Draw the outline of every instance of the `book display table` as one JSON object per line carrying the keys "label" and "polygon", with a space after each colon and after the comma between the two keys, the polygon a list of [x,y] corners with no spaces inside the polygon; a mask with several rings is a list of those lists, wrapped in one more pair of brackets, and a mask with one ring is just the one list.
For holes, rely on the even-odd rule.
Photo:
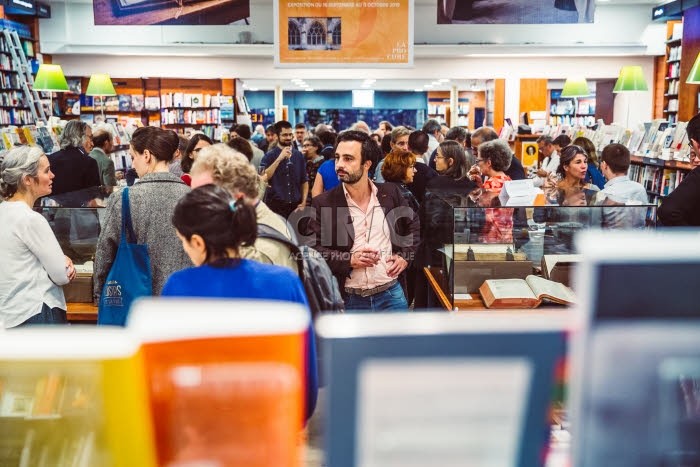
{"label": "book display table", "polygon": [[589,229],[654,229],[656,225],[656,205],[626,205],[612,204],[595,192],[582,191],[571,195],[555,193],[545,199],[543,206],[501,206],[499,198],[490,193],[464,194],[428,192],[424,202],[425,215],[421,229],[422,246],[416,263],[427,281],[428,289],[436,295],[431,306],[441,306],[448,310],[483,309],[488,306],[502,308],[533,308],[543,299],[565,304],[573,302],[567,288],[571,286],[571,270],[580,258],[574,248],[574,239],[577,233]]}

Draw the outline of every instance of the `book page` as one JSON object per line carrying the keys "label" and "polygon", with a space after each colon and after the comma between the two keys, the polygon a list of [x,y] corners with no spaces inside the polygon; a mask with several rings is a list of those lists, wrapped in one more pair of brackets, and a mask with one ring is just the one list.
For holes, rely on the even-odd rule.
{"label": "book page", "polygon": [[543,278],[531,275],[527,277],[525,281],[527,282],[537,298],[539,298],[544,295],[549,295],[567,302],[575,303],[576,299],[572,291],[567,287],[560,283],[551,281]]}
{"label": "book page", "polygon": [[358,381],[356,451],[356,465],[362,467],[416,467],[430,465],[445,467],[469,466],[474,467],[497,467],[518,465],[518,455],[533,372],[532,364],[527,358],[427,358],[405,359],[371,359],[360,367]]}
{"label": "book page", "polygon": [[485,281],[488,285],[493,295],[495,300],[502,299],[513,298],[520,299],[524,298],[529,299],[537,299],[537,295],[531,289],[527,282],[521,279],[499,279],[495,280],[487,280]]}
{"label": "book page", "polygon": [[546,268],[546,276],[549,277],[556,264],[560,262],[568,262],[566,263],[581,262],[583,259],[583,255],[579,254],[560,254],[556,255],[543,255],[543,262]]}

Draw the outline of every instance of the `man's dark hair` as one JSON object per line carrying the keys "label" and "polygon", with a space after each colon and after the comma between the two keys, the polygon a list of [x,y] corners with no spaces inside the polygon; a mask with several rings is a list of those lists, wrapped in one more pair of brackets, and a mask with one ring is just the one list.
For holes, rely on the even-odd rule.
{"label": "man's dark hair", "polygon": [[252,132],[250,126],[246,124],[240,124],[235,127],[235,131],[238,136],[246,140],[250,139],[252,135]]}
{"label": "man's dark hair", "polygon": [[438,120],[434,119],[429,119],[424,122],[422,129],[424,132],[430,135],[434,134],[436,131],[440,131],[442,126],[440,122]]}
{"label": "man's dark hair", "polygon": [[101,149],[104,147],[105,143],[111,140],[112,136],[109,131],[103,130],[99,130],[94,133],[92,137],[93,144],[97,147]]}
{"label": "man's dark hair", "polygon": [[335,146],[336,142],[336,133],[326,130],[322,131],[316,131],[316,135],[324,146]]}
{"label": "man's dark hair", "polygon": [[452,140],[457,141],[463,143],[467,140],[468,133],[466,129],[460,126],[456,126],[451,128],[447,132],[445,136],[445,140]]}
{"label": "man's dark hair", "polygon": [[537,143],[542,142],[546,145],[554,143],[553,142],[553,138],[552,140],[551,136],[547,136],[541,135],[543,136],[538,137],[536,141]]}
{"label": "man's dark hair", "polygon": [[291,123],[287,121],[282,120],[277,122],[274,126],[274,130],[278,137],[283,129],[292,129],[292,127]]}
{"label": "man's dark hair", "polygon": [[276,128],[276,124],[271,124],[266,127],[265,132],[266,134],[270,134],[272,133],[277,134]]}
{"label": "man's dark hair", "polygon": [[429,142],[429,136],[424,132],[419,130],[413,132],[409,135],[408,142],[408,147],[410,151],[414,154],[424,154],[428,150]]}
{"label": "man's dark hair", "polygon": [[306,130],[306,125],[303,123],[297,123],[294,127],[294,129],[302,129]]}
{"label": "man's dark hair", "polygon": [[614,143],[606,146],[603,150],[601,156],[601,160],[605,162],[610,168],[613,173],[618,174],[622,173],[626,174],[630,165],[630,153],[627,147],[621,144]]}
{"label": "man's dark hair", "polygon": [[391,133],[388,133],[383,136],[381,143],[381,148],[384,155],[388,154],[393,151],[391,145],[392,139]]}
{"label": "man's dark hair", "polygon": [[563,134],[558,136],[552,141],[552,144],[556,145],[563,149],[571,144],[571,138],[568,136]]}
{"label": "man's dark hair", "polygon": [[241,137],[242,138],[236,138],[230,139],[227,143],[228,146],[244,155],[250,163],[254,156],[252,148],[248,141]]}
{"label": "man's dark hair", "polygon": [[700,114],[697,114],[689,121],[686,129],[689,139],[693,140],[700,145]]}
{"label": "man's dark hair", "polygon": [[471,137],[479,139],[481,143],[491,141],[497,139],[498,135],[494,129],[490,127],[480,127],[472,133]]}
{"label": "man's dark hair", "polygon": [[356,141],[361,143],[361,164],[364,164],[368,160],[372,162],[369,171],[372,172],[378,163],[382,156],[380,147],[376,143],[371,137],[370,135],[364,132],[355,130],[347,130],[342,132],[338,135],[337,142],[338,146],[341,142],[350,141]]}

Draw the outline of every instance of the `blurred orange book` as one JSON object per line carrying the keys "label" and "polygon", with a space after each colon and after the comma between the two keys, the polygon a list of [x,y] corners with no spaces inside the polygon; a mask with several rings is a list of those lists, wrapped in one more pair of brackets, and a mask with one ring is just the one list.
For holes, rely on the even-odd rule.
{"label": "blurred orange book", "polygon": [[187,465],[199,463],[226,466],[297,466],[299,461],[298,436],[303,427],[305,364],[305,334],[309,324],[308,311],[299,305],[276,302],[272,308],[268,302],[158,299],[138,301],[131,311],[127,327],[135,333],[141,341],[150,388],[150,396],[158,455],[160,465]]}

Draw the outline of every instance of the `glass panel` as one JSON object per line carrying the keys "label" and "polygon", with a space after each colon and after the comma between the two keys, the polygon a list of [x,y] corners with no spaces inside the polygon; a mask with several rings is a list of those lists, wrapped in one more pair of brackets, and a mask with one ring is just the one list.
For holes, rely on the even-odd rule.
{"label": "glass panel", "polygon": [[[656,205],[586,205],[600,201],[583,193],[576,199],[582,206],[551,204],[535,206],[501,207],[499,199],[476,192],[459,194],[427,193],[423,207],[424,213],[421,237],[423,241],[421,256],[433,279],[433,302],[429,306],[454,309],[466,300],[480,300],[480,288],[486,279],[524,279],[530,275],[536,275],[575,288],[571,281],[573,267],[580,259],[574,245],[576,232],[590,228],[641,229],[655,228]],[[562,199],[563,204],[572,200]]]}

